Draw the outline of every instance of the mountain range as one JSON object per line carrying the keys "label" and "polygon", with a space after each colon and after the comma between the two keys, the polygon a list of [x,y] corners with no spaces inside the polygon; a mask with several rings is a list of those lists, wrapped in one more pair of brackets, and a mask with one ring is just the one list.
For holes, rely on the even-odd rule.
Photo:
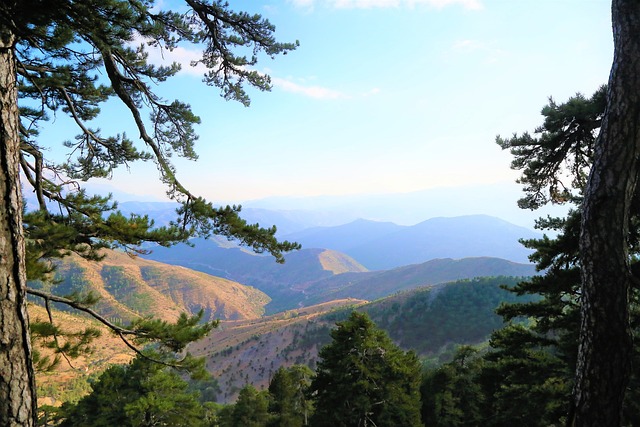
{"label": "mountain range", "polygon": [[[355,308],[364,310],[404,348],[416,350],[423,357],[446,358],[453,345],[483,342],[502,322],[493,311],[500,302],[514,300],[515,296],[503,290],[499,285],[514,285],[520,278],[536,274],[535,266],[525,262],[529,253],[517,240],[540,237],[536,232],[487,215],[433,218],[411,226],[362,219],[340,224],[323,221],[321,214],[311,222],[309,216],[258,209],[250,209],[264,226],[287,217],[279,237],[301,242],[304,249],[287,254],[285,264],[277,264],[271,256],[256,254],[223,238],[197,239],[167,248],[156,246],[149,255],[134,258],[120,251],[105,251],[106,258],[97,264],[72,255],[57,262],[56,280],[52,284],[34,283],[30,285],[63,294],[91,292],[101,298],[96,309],[112,321],[127,321],[140,316],[151,316],[172,321],[183,311],[193,315],[202,309],[206,320],[222,319],[221,327],[204,340],[191,346],[190,350],[207,358],[207,368],[219,381],[222,401],[232,401],[239,389],[247,383],[265,387],[276,368],[295,363],[315,364],[319,347],[329,342],[329,330]],[[135,203],[128,206],[134,211],[145,212],[160,225],[173,218],[174,204]],[[101,360],[112,360],[111,356],[100,354]]]}
{"label": "mountain range", "polygon": [[387,222],[378,222],[360,219],[340,226],[311,228],[284,236],[287,240],[299,242],[305,247],[333,249],[348,254],[370,270],[380,270],[418,263],[437,258],[460,258],[485,256],[502,258],[517,262],[528,262],[528,255],[532,252],[520,244],[519,239],[540,238],[540,234],[497,218],[484,215],[470,215],[450,218],[440,217],[427,220],[412,226],[402,226]]}

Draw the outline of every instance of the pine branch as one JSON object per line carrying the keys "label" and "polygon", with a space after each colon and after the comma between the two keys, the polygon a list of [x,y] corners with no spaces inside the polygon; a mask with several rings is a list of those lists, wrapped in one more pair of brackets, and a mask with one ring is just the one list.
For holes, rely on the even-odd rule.
{"label": "pine branch", "polygon": [[[27,293],[44,299],[50,323],[53,324],[53,319],[49,304],[51,301],[65,304],[75,309],[88,314],[109,328],[122,340],[125,345],[141,357],[149,361],[180,370],[189,369],[189,366],[180,363],[187,360],[188,354],[176,363],[173,363],[149,356],[136,347],[127,337],[127,335],[133,336],[137,338],[150,339],[154,338],[149,332],[124,328],[111,322],[92,309],[83,304],[68,298],[58,296],[45,292],[31,288],[27,288]],[[62,352],[68,363],[73,367],[67,356]],[[57,345],[57,338],[54,334],[54,338]]]}
{"label": "pine branch", "polygon": [[50,301],[62,303],[67,305],[77,310],[84,312],[88,314],[106,326],[117,334],[127,335],[131,335],[142,338],[152,338],[146,332],[127,329],[117,325],[111,322],[92,309],[78,302],[68,298],[62,297],[38,290],[31,288],[27,288],[26,290],[28,294],[42,298],[47,302]]}

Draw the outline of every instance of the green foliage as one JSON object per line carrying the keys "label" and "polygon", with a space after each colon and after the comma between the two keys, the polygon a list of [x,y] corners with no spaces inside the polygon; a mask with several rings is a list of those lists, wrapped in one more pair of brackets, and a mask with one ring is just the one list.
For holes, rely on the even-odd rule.
{"label": "green foliage", "polygon": [[[261,53],[271,57],[295,49],[298,43],[279,43],[273,36],[274,26],[260,16],[229,10],[228,4],[219,1],[185,0],[187,11],[182,13],[162,9],[155,1],[90,0],[80,3],[67,0],[49,6],[34,0],[0,6],[0,20],[4,35],[16,36],[17,82],[20,105],[22,170],[37,199],[38,211],[27,213],[24,220],[31,278],[42,278],[49,266],[38,260],[61,256],[72,251],[92,259],[99,258],[99,248],[121,246],[134,251],[145,240],[165,245],[197,235],[207,236],[213,233],[236,239],[260,252],[268,251],[282,262],[282,252],[300,247],[292,243],[275,241],[275,229],[248,224],[238,216],[240,206],[215,208],[212,204],[190,193],[176,178],[176,171],[169,159],[175,155],[195,160],[194,142],[198,139],[194,126],[201,121],[184,101],[163,99],[153,92],[154,86],[167,80],[180,70],[180,65],[156,66],[148,63],[148,48],[171,50],[179,45],[192,44],[203,47],[202,58],[195,62],[207,66],[204,83],[220,88],[222,97],[249,105],[245,84],[260,90],[270,90],[270,78],[252,69]],[[109,178],[115,168],[145,161],[155,161],[170,197],[182,203],[175,220],[169,227],[156,227],[147,216],[121,214],[109,197],[87,196],[80,183],[91,178]],[[137,142],[124,134],[106,135],[92,123],[100,117],[101,105],[113,98],[120,100],[123,110],[128,110],[140,136]],[[47,158],[48,151],[61,151],[40,135],[42,126],[51,116],[66,113],[77,126],[78,135],[63,144],[69,155],[62,162]],[[46,199],[58,207],[50,211]],[[133,47],[132,40],[141,40],[142,44]],[[249,56],[243,55],[247,48],[253,53]],[[149,113],[149,120],[143,119],[143,113]]]}
{"label": "green foliage", "polygon": [[414,349],[419,354],[424,355],[437,353],[450,342],[472,344],[476,344],[486,340],[490,333],[504,324],[502,318],[494,313],[495,307],[502,302],[529,301],[537,298],[529,296],[520,297],[504,289],[515,286],[521,278],[513,277],[488,277],[457,281],[413,292],[407,299],[391,298],[378,304],[371,304],[362,308],[402,347]]}
{"label": "green foliage", "polygon": [[35,319],[30,322],[30,335],[33,348],[32,357],[35,371],[52,371],[60,364],[62,355],[66,358],[75,358],[81,355],[89,354],[93,351],[91,345],[94,339],[98,338],[101,334],[99,330],[93,327],[89,327],[77,332],[73,332],[66,330],[61,326],[53,323],[50,319],[43,321]]}
{"label": "green foliage", "polygon": [[[61,402],[76,403],[83,397],[91,392],[91,385],[89,385],[95,381],[94,373],[89,375],[81,375],[66,381],[62,384],[55,382],[39,382],[37,385],[37,394],[39,398],[48,398],[55,402]],[[49,408],[47,412],[52,412]]]}
{"label": "green foliage", "polygon": [[420,425],[420,399],[419,392],[420,366],[414,352],[405,353],[393,344],[386,334],[375,326],[366,314],[353,312],[347,321],[338,323],[338,327],[330,333],[334,341],[320,351],[321,360],[318,364],[316,374],[310,388],[315,404],[315,411],[311,419],[311,426],[322,426],[390,425],[415,426]]}
{"label": "green foliage", "polygon": [[[144,319],[136,320],[127,331],[106,321],[90,307],[96,300],[87,286],[70,271],[60,284],[50,283],[55,265],[51,260],[75,253],[89,260],[102,260],[101,248],[121,248],[132,253],[145,253],[141,246],[145,241],[166,246],[198,236],[205,237],[215,234],[234,239],[258,252],[269,252],[279,262],[284,262],[283,253],[300,247],[294,243],[277,241],[274,227],[264,228],[240,219],[240,206],[217,207],[188,191],[178,180],[171,159],[174,155],[195,160],[194,144],[198,137],[194,128],[200,121],[187,103],[179,100],[166,100],[154,93],[155,87],[176,74],[180,65],[156,66],[148,62],[150,48],[172,50],[178,46],[193,45],[204,50],[197,63],[206,66],[205,83],[219,88],[223,97],[250,105],[245,85],[261,90],[270,90],[270,78],[252,69],[261,54],[271,57],[296,49],[297,43],[280,43],[273,38],[274,26],[260,16],[230,10],[226,1],[185,0],[186,11],[175,12],[152,0],[100,0],[43,2],[39,0],[23,0],[0,4],[0,37],[14,41],[11,58],[15,57],[16,75],[3,76],[8,86],[18,88],[19,135],[8,135],[9,140],[20,141],[19,161],[27,192],[34,192],[36,208],[24,213],[23,226],[25,239],[27,275],[32,284],[39,283],[39,289],[28,291],[50,303],[63,304],[93,315],[123,336],[132,334],[140,342],[160,339],[169,350],[180,351],[188,341],[203,336],[214,324],[200,325],[182,317],[175,326]],[[92,178],[110,178],[116,168],[149,161],[155,162],[170,198],[180,203],[175,220],[167,226],[159,227],[146,215],[123,215],[109,196],[90,196],[83,188],[83,183]],[[103,104],[115,99],[127,113],[140,138],[133,140],[124,133],[106,134],[97,126]],[[71,337],[63,346],[56,337],[64,332],[54,326],[34,325],[37,341],[46,333],[56,345],[55,352],[69,355],[86,346],[84,340],[92,333]],[[151,302],[143,296],[133,296],[130,286],[119,271],[106,269],[104,273],[113,292],[127,298],[135,310],[144,311]],[[49,118],[67,115],[76,126],[77,134],[60,143],[48,137]],[[44,358],[38,361],[43,366],[58,362]],[[68,346],[76,339],[80,346]]]}
{"label": "green foliage", "polygon": [[241,389],[237,400],[230,415],[228,424],[221,424],[225,427],[266,427],[269,421],[268,404],[269,400],[267,391],[258,391],[251,385],[247,385]]}
{"label": "green foliage", "polygon": [[426,426],[447,427],[485,425],[481,411],[484,397],[478,378],[483,365],[483,360],[477,356],[477,350],[468,346],[463,346],[458,349],[452,361],[441,366],[424,372],[421,388],[422,400],[422,419]]}
{"label": "green foliage", "polygon": [[312,410],[311,402],[307,398],[307,390],[311,383],[312,378],[314,374],[307,366],[301,365],[295,365],[289,368],[280,367],[274,374],[270,382],[268,390],[270,398],[269,405],[269,412],[273,415],[269,423],[269,427],[300,427],[307,424],[308,417]]}
{"label": "green foliage", "polygon": [[528,194],[517,202],[521,208],[536,209],[548,203],[563,203],[574,199],[581,194],[590,168],[595,142],[604,112],[606,101],[606,86],[602,86],[589,99],[578,93],[563,104],[558,104],[550,98],[549,103],[540,111],[544,118],[543,125],[535,129],[536,138],[526,132],[520,136],[514,134],[512,138],[505,139],[498,136],[495,141],[502,149],[509,149],[514,158],[511,167],[522,172],[518,182],[524,185],[523,190]]}
{"label": "green foliage", "polygon": [[[579,243],[581,223],[581,198],[591,164],[595,141],[605,109],[605,97],[606,88],[602,87],[590,98],[578,95],[559,105],[552,101],[541,111],[545,118],[544,125],[536,130],[540,137],[533,138],[527,134],[509,139],[498,138],[497,142],[504,149],[509,149],[515,157],[511,167],[522,171],[520,182],[524,184],[525,197],[519,201],[520,207],[534,209],[548,203],[572,202],[577,206],[564,218],[539,219],[537,228],[557,232],[557,238],[545,238],[523,241],[524,245],[535,250],[531,259],[544,274],[519,283],[512,291],[520,295],[540,295],[540,299],[522,303],[502,305],[497,312],[507,321],[519,318],[531,319],[528,326],[511,324],[493,334],[491,341],[491,350],[485,357],[485,363],[480,378],[488,405],[487,412],[494,414],[487,425],[507,426],[515,424],[530,426],[560,425],[566,421],[576,368],[580,325],[581,286]],[[639,392],[637,378],[634,374],[623,409],[625,421],[635,426],[638,412],[635,399]],[[639,268],[636,260],[639,248],[637,206],[633,206],[628,241],[633,272]],[[634,335],[638,336],[638,287],[631,290],[631,313]],[[640,354],[636,345],[633,356],[635,361],[640,360]]]}
{"label": "green foliage", "polygon": [[204,410],[198,399],[197,393],[189,392],[187,383],[174,372],[159,364],[150,362],[143,358],[138,357],[128,365],[114,365],[106,370],[92,386],[92,392],[74,404],[64,404],[61,411],[62,426],[142,426],[165,425],[191,427],[203,426]]}

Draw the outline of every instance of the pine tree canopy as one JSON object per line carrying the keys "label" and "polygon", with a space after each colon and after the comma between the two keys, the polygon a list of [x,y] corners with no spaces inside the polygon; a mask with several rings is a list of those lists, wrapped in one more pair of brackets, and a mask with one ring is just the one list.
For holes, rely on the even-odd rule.
{"label": "pine tree canopy", "polygon": [[[88,306],[96,300],[94,295],[57,296],[27,288],[27,279],[49,280],[53,268],[49,260],[73,252],[92,260],[100,260],[102,248],[120,248],[130,253],[144,253],[141,243],[150,242],[167,246],[196,236],[222,235],[260,252],[271,253],[277,262],[284,262],[283,253],[299,248],[298,244],[275,239],[276,227],[263,228],[258,224],[249,224],[239,216],[240,206],[215,207],[212,203],[190,192],[178,179],[172,157],[196,160],[195,143],[198,138],[195,127],[201,120],[184,100],[168,100],[159,95],[159,88],[180,71],[180,64],[157,66],[148,60],[151,49],[167,52],[179,47],[195,48],[203,53],[192,65],[205,66],[204,84],[217,88],[223,98],[249,105],[248,87],[263,91],[270,90],[270,77],[254,69],[259,57],[273,57],[296,49],[297,43],[278,43],[273,36],[274,26],[259,15],[232,11],[227,2],[218,0],[192,0],[161,2],[150,0],[10,0],[0,2],[0,149],[0,201],[2,205],[0,212],[0,271],[1,331],[12,344],[0,350],[0,365],[11,369],[0,374],[0,425],[28,425],[35,420],[35,385],[28,319],[25,292],[44,299],[51,325],[37,325],[35,339],[52,338],[55,351],[70,353],[81,352],[96,332],[91,329],[76,337],[67,349],[57,339],[65,332],[53,326],[49,302],[63,303],[89,314],[105,324],[142,356],[137,346],[150,342],[160,342],[158,361],[172,366],[176,357],[182,358],[180,366],[197,370],[199,362],[180,354],[186,344],[206,334],[216,322],[200,323],[201,315],[181,317],[174,325],[143,318],[127,326],[112,323]],[[169,198],[178,203],[175,220],[159,228],[147,215],[123,215],[110,196],[89,195],[85,189],[87,179],[111,177],[116,169],[150,161],[156,165]],[[128,116],[137,136],[133,138],[122,130],[111,133],[101,131],[102,108],[117,104]],[[63,116],[76,126],[74,131],[59,140],[53,130]],[[23,209],[25,194],[34,194],[36,208]]]}
{"label": "pine tree canopy", "polygon": [[[165,245],[197,235],[217,234],[233,238],[259,252],[269,252],[281,263],[283,252],[298,248],[296,244],[275,240],[275,227],[265,228],[247,223],[239,217],[240,206],[217,207],[192,193],[179,182],[171,156],[197,160],[194,144],[198,138],[194,126],[201,122],[185,101],[164,99],[155,93],[157,86],[178,73],[181,65],[155,66],[148,61],[148,49],[172,50],[179,46],[192,45],[202,49],[202,57],[192,65],[203,64],[208,70],[203,78],[206,85],[218,87],[225,99],[238,101],[247,106],[250,101],[244,86],[270,90],[270,78],[253,68],[261,54],[271,57],[294,49],[297,43],[278,43],[273,36],[274,26],[259,15],[231,11],[225,1],[186,0],[172,5],[176,10],[170,10],[152,0],[15,0],[0,4],[0,33],[11,42],[15,53],[20,119],[20,166],[27,185],[23,191],[34,191],[40,211],[28,213],[24,219],[31,264],[43,257],[59,256],[69,249],[91,258],[98,258],[98,248],[118,246],[135,251],[140,243],[150,241]],[[115,169],[146,161],[155,162],[169,197],[181,204],[174,222],[168,227],[158,227],[145,215],[125,216],[116,211],[117,205],[107,197],[89,196],[82,188],[82,183],[91,178],[109,178]],[[111,99],[119,100],[140,134],[137,139],[123,133],[105,134],[99,128],[101,106]],[[52,140],[43,130],[43,124],[61,114],[69,116],[77,127],[77,133],[64,142]],[[35,276],[46,270],[41,267],[28,269]],[[61,151],[67,154],[59,161]]]}

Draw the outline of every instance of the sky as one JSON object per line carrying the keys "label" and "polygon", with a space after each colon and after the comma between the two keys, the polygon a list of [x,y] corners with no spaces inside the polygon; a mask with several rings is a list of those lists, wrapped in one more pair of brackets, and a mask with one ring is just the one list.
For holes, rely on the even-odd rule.
{"label": "sky", "polygon": [[[166,98],[177,98],[190,103],[203,122],[198,128],[198,162],[176,161],[179,179],[194,192],[216,202],[240,202],[274,196],[303,196],[399,193],[429,189],[513,183],[519,173],[510,169],[511,156],[495,145],[495,136],[531,131],[542,122],[540,111],[550,96],[561,102],[578,92],[589,95],[607,80],[612,59],[610,1],[566,0],[318,0],[229,1],[231,8],[260,14],[276,25],[276,39],[285,42],[299,40],[300,46],[285,56],[261,57],[256,69],[271,76],[273,87],[269,93],[250,90],[251,107],[223,100],[216,89],[202,84],[202,70],[187,65],[198,54],[194,47],[185,46],[163,57],[165,61],[177,60],[185,65],[179,75],[157,87]],[[108,185],[141,198],[160,197],[164,194],[153,165],[132,165],[131,169],[118,172]],[[103,129],[127,129],[129,120],[116,105],[106,107],[100,123]],[[157,52],[150,53],[153,63],[163,60]],[[129,135],[137,135],[132,126]]]}

